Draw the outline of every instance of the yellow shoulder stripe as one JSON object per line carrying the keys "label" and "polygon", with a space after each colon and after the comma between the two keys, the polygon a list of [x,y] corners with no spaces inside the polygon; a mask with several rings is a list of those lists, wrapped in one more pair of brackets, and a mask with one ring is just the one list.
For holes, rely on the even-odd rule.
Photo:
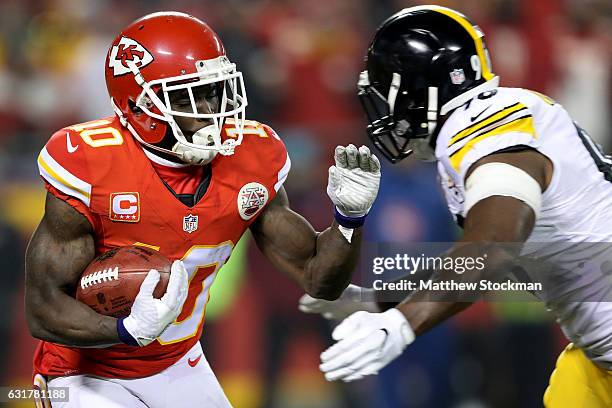
{"label": "yellow shoulder stripe", "polygon": [[457,142],[475,133],[496,122],[504,119],[510,115],[526,108],[524,104],[520,103],[516,103],[501,110],[487,117],[486,117],[461,131],[451,138],[447,146],[448,148]]}
{"label": "yellow shoulder stripe", "polygon": [[490,137],[513,132],[530,134],[535,140],[536,136],[533,120],[533,116],[529,115],[514,120],[506,124],[491,130],[480,135],[471,140],[464,146],[450,156],[450,161],[453,168],[458,172],[460,171],[460,165],[463,159],[473,148],[478,142]]}
{"label": "yellow shoulder stripe", "polygon": [[38,159],[39,173],[49,184],[66,194],[74,197],[80,200],[88,206],[90,206],[92,185],[80,179],[64,168],[57,162],[53,158],[47,151],[45,146],[39,154]]}
{"label": "yellow shoulder stripe", "polygon": [[67,181],[55,171],[43,160],[42,155],[38,155],[38,162],[39,166],[47,172],[54,180],[58,182],[62,185],[71,190],[73,190],[80,194],[89,199],[91,195],[90,193],[75,186]]}

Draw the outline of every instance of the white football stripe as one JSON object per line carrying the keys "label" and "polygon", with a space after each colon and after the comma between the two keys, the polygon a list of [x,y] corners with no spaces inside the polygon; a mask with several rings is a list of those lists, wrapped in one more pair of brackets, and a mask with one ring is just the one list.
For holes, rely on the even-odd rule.
{"label": "white football stripe", "polygon": [[40,175],[47,181],[56,188],[66,194],[77,198],[89,207],[90,205],[92,185],[84,181],[73,175],[65,169],[51,157],[46,148],[43,148],[38,158],[38,163]]}
{"label": "white football stripe", "polygon": [[277,182],[274,186],[275,191],[278,192],[278,191],[286,179],[289,173],[291,166],[291,161],[288,154],[287,155],[285,163],[278,173]]}

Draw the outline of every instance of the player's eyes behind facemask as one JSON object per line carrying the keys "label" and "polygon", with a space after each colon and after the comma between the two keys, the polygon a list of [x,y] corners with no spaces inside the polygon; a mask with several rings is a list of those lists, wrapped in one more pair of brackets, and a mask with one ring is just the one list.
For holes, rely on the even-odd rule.
{"label": "player's eyes behind facemask", "polygon": [[222,89],[223,84],[212,84],[202,85],[191,88],[180,89],[169,92],[169,98],[171,110],[179,112],[183,112],[193,114],[210,114],[219,112]]}

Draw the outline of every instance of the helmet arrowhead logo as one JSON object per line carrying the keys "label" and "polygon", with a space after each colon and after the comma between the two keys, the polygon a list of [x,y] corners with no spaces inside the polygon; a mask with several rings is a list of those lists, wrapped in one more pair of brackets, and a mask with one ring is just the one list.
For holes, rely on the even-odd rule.
{"label": "helmet arrowhead logo", "polygon": [[137,68],[141,68],[147,65],[153,61],[153,57],[151,53],[139,43],[132,39],[123,36],[118,43],[111,48],[111,54],[109,58],[109,68],[113,68],[113,76],[119,76],[132,72],[130,67],[133,63]]}

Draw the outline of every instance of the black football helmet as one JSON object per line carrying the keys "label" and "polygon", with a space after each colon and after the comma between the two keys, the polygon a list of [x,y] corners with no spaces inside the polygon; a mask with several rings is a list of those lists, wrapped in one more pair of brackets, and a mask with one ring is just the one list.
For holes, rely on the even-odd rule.
{"label": "black football helmet", "polygon": [[419,6],[405,9],[390,17],[379,27],[369,47],[366,58],[366,70],[360,74],[358,86],[360,99],[369,121],[368,133],[374,145],[388,159],[394,163],[414,153],[417,158],[424,160],[434,160],[435,140],[440,120],[451,111],[465,103],[479,93],[496,88],[500,79],[492,73],[490,57],[484,42],[484,33],[463,15],[451,9],[439,6]]}

